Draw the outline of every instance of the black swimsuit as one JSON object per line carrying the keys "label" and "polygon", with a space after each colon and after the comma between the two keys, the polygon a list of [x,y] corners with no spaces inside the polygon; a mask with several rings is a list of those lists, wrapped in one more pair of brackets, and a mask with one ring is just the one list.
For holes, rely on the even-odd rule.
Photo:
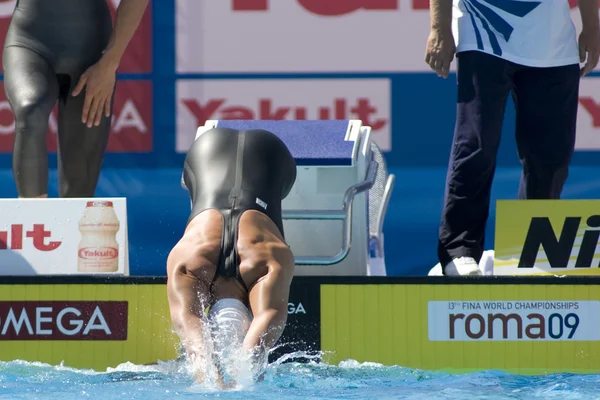
{"label": "black swimsuit", "polygon": [[84,71],[99,60],[108,43],[112,30],[112,20],[106,0],[18,0],[12,16],[4,45],[4,88],[15,118],[15,141],[13,155],[13,170],[19,197],[34,197],[48,193],[48,159],[46,147],[46,135],[50,113],[58,99],[58,165],[61,197],[93,197],[99,177],[110,130],[110,117],[102,116],[100,125],[89,128],[81,120],[85,96],[85,90],[74,98],[71,94]]}
{"label": "black swimsuit", "polygon": [[183,180],[191,195],[192,209],[188,222],[206,209],[217,209],[223,216],[223,230],[220,256],[215,277],[236,277],[246,288],[239,271],[239,259],[236,246],[238,235],[239,218],[246,210],[254,210],[264,213],[274,222],[283,236],[282,209],[282,201],[289,193],[296,179],[296,163],[288,148],[275,134],[264,130],[255,130],[241,131],[223,128],[215,128],[203,133],[193,144],[187,154],[184,166]]}

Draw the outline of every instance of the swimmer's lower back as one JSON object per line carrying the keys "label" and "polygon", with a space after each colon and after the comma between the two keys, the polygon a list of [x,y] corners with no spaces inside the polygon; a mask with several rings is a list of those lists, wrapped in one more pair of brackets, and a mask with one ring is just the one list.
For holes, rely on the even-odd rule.
{"label": "swimmer's lower back", "polygon": [[[237,249],[240,260],[240,270],[247,284],[251,285],[266,273],[266,265],[275,258],[274,253],[291,252],[281,237],[278,229],[268,216],[255,210],[247,210],[240,218]],[[221,253],[222,217],[218,211],[210,209],[202,212],[192,219],[188,225],[184,234],[178,245],[187,250],[183,253],[190,253],[189,256],[182,253],[182,258],[198,257],[216,266]],[[204,271],[198,270],[206,268],[207,263],[193,262],[188,265],[188,271],[197,277],[206,276]],[[208,279],[212,280],[212,272]]]}

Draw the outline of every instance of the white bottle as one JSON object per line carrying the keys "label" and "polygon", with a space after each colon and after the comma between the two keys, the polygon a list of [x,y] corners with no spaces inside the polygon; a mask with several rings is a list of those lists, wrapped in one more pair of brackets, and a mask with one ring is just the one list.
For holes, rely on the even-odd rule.
{"label": "white bottle", "polygon": [[116,238],[116,234],[119,230],[120,224],[115,212],[111,201],[89,201],[79,222],[79,228],[81,235],[81,239],[78,249],[78,271],[97,273],[117,272],[119,264],[119,246]]}

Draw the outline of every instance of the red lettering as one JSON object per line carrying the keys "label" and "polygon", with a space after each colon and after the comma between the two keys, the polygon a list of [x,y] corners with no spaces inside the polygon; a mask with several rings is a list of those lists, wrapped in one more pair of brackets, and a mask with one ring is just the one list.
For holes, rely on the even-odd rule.
{"label": "red lettering", "polygon": [[46,231],[43,224],[33,224],[33,230],[27,232],[26,236],[33,239],[33,244],[35,248],[41,251],[50,251],[54,250],[60,246],[62,242],[58,241],[51,241],[46,244],[45,242],[45,238],[49,238],[51,235],[51,231]]}
{"label": "red lettering", "polygon": [[[302,106],[293,107],[288,105],[280,106],[275,105],[273,99],[258,99],[257,110],[243,106],[237,105],[221,108],[225,103],[225,99],[217,99],[209,100],[204,106],[193,99],[182,100],[184,104],[196,119],[196,126],[203,126],[207,120],[213,119],[236,120],[242,119],[247,120],[257,119],[264,120],[283,120],[293,118],[297,120],[306,120],[308,116],[307,108]],[[338,98],[333,101],[333,107],[318,107],[317,112],[317,118],[321,120],[338,119],[361,119],[365,125],[369,126],[375,131],[383,128],[388,122],[384,119],[376,119],[377,109],[373,106],[368,98],[359,98],[354,106],[349,108],[347,99]]]}
{"label": "red lettering", "polygon": [[[470,314],[465,320],[465,329],[467,336],[473,339],[479,339],[484,335],[485,331],[485,320],[481,315],[477,314]],[[479,331],[476,333],[472,331],[471,322],[476,319],[479,323]]]}
{"label": "red lettering", "polygon": [[335,119],[346,119],[346,109],[347,103],[345,99],[336,99],[334,103],[334,109]]}
{"label": "red lettering", "polygon": [[11,226],[11,249],[15,250],[19,250],[22,249],[23,229],[23,225],[21,224],[16,224]]}
{"label": "red lettering", "polygon": [[8,249],[8,243],[7,245],[8,239],[8,234],[6,231],[2,231],[1,233],[0,231],[0,250],[4,250]]}
{"label": "red lettering", "polygon": [[[297,0],[298,3],[309,12],[322,16],[338,16],[352,13],[360,9],[369,10],[387,11],[392,10],[394,11],[399,9],[399,0],[302,0]],[[232,0],[232,11],[269,11],[269,5],[267,0]],[[413,9],[429,9],[429,0],[413,0]]]}
{"label": "red lettering", "polygon": [[[568,2],[570,6],[571,9],[577,8],[578,6],[578,1],[580,0],[568,0]],[[598,5],[600,8],[600,0],[598,1]]]}
{"label": "red lettering", "polygon": [[268,11],[268,0],[233,0],[232,7],[234,11]]}
{"label": "red lettering", "polygon": [[196,118],[196,126],[203,126],[207,120],[209,120],[211,117],[217,110],[225,101],[225,99],[210,100],[204,107],[200,105],[197,101],[193,100],[183,100],[184,104]]}
{"label": "red lettering", "polygon": [[373,107],[372,107],[368,99],[364,98],[360,98],[356,106],[350,110],[352,113],[356,114],[357,118],[361,120],[364,125],[371,127],[373,131],[379,130],[385,126],[386,122],[384,119],[379,119],[371,122],[370,115],[374,114],[378,111]]}
{"label": "red lettering", "polygon": [[322,120],[326,120],[330,119],[330,111],[328,108],[324,107],[320,107],[319,110],[319,116],[318,118]]}
{"label": "red lettering", "polygon": [[398,0],[346,0],[342,1],[338,0],[297,0],[299,4],[309,11],[315,14],[325,16],[338,16],[354,12],[360,9],[371,10],[397,10],[399,6],[398,4]]}
{"label": "red lettering", "polygon": [[260,100],[260,110],[259,112],[260,116],[259,118],[263,120],[284,120],[289,111],[291,107],[282,107],[274,110],[275,112],[271,109],[272,105],[272,100]]}
{"label": "red lettering", "polygon": [[295,118],[298,120],[306,120],[307,116],[307,112],[306,108],[302,107],[297,107],[295,110]]}
{"label": "red lettering", "polygon": [[592,125],[595,127],[600,127],[600,104],[596,103],[594,99],[590,97],[581,97],[579,100],[580,103],[592,117]]}
{"label": "red lettering", "polygon": [[429,0],[414,0],[412,1],[413,5],[413,9],[416,10],[429,10]]}
{"label": "red lettering", "polygon": [[244,107],[229,107],[222,110],[222,119],[237,120],[250,120],[254,119],[254,114],[252,110],[248,108]]}

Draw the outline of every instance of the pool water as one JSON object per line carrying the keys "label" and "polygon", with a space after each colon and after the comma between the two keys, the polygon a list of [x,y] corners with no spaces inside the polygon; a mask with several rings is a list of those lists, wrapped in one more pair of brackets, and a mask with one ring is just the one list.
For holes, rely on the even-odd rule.
{"label": "pool water", "polygon": [[0,399],[58,399],[62,400],[83,399],[169,399],[173,398],[272,399],[276,400],[297,399],[466,399],[470,400],[481,399],[600,399],[600,375],[557,374],[533,377],[516,375],[495,371],[453,375],[446,373],[423,371],[394,366],[388,367],[373,363],[361,363],[350,360],[342,362],[338,365],[330,365],[314,360],[302,363],[284,362],[290,358],[286,357],[268,365],[264,380],[257,383],[246,383],[232,390],[223,391],[210,384],[195,385],[183,363],[174,361],[151,366],[140,366],[128,363],[100,372],[22,361],[0,362]]}

